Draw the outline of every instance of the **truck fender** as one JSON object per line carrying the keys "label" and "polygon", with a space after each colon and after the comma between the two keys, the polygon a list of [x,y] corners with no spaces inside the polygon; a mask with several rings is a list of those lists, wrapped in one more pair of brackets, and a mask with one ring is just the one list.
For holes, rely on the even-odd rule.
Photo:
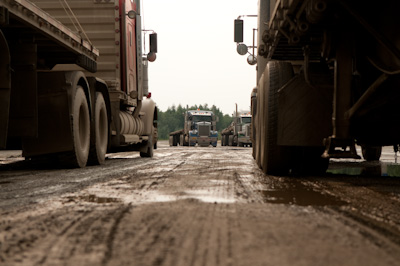
{"label": "truck fender", "polygon": [[80,71],[38,71],[38,91],[40,95],[38,105],[39,118],[38,127],[38,138],[25,138],[23,141],[23,157],[31,157],[46,154],[65,152],[73,150],[72,125],[73,121],[70,119],[73,114],[73,99],[78,85],[82,87],[87,99],[89,110],[89,114],[91,117],[91,105],[89,88],[84,73]]}
{"label": "truck fender", "polygon": [[86,77],[87,81],[89,85],[89,87],[91,99],[90,98],[91,103],[94,103],[95,101],[96,92],[101,92],[103,95],[104,99],[107,109],[107,114],[109,122],[110,125],[111,121],[111,106],[110,97],[107,84],[104,80],[94,77]]}
{"label": "truck fender", "polygon": [[[89,85],[85,75],[82,71],[69,71],[65,72],[65,83],[71,86],[67,88],[68,94],[70,100],[73,94],[74,96],[77,85],[80,85],[84,89],[88,103],[89,111],[89,115],[92,116],[92,105],[91,94],[89,89]],[[70,101],[69,106],[70,113],[72,114],[72,107],[71,105],[72,101]]]}
{"label": "truck fender", "polygon": [[1,30],[0,31],[0,149],[6,148],[7,136],[9,116],[9,112],[11,89],[11,78],[10,63],[11,61],[9,49],[6,39]]}
{"label": "truck fender", "polygon": [[142,112],[146,113],[145,114],[145,115],[140,117],[143,122],[144,126],[144,130],[143,135],[150,135],[152,131],[152,127],[154,122],[157,118],[157,110],[156,103],[150,98],[144,98],[142,101],[141,113]]}

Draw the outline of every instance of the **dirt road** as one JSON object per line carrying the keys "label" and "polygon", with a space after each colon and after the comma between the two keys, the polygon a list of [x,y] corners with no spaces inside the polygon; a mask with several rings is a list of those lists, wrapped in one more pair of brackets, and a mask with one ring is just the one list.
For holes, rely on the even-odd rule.
{"label": "dirt road", "polygon": [[400,258],[400,178],[376,176],[349,176],[329,174],[323,177],[284,177],[266,176],[256,167],[249,148],[218,147],[212,148],[169,147],[166,142],[160,142],[154,158],[144,159],[136,153],[121,153],[109,155],[105,165],[88,167],[81,169],[54,169],[54,165],[35,164],[9,156],[0,163],[0,265],[181,265],[386,265],[398,265]]}

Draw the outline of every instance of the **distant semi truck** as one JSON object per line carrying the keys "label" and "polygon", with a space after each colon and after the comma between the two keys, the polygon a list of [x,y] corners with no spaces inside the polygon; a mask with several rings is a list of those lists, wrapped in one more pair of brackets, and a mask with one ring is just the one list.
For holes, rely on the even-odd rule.
{"label": "distant semi truck", "polygon": [[216,128],[217,118],[211,111],[195,110],[190,110],[185,113],[184,128],[180,130],[176,131],[170,133],[169,138],[169,142],[170,146],[177,146],[178,144],[181,146],[193,146],[197,145],[205,147],[211,145],[215,148],[217,146],[218,132]]}
{"label": "distant semi truck", "polygon": [[252,147],[251,136],[251,120],[252,116],[251,116],[250,112],[244,112],[238,113],[236,109],[236,111],[232,123],[226,128],[222,130],[221,135],[221,146],[238,146],[243,147],[248,146]]}

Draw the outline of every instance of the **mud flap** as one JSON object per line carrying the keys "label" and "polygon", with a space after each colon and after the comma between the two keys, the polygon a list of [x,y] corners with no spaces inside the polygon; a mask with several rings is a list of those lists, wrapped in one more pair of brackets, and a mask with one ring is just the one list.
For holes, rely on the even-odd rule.
{"label": "mud flap", "polygon": [[[66,72],[58,71],[56,72],[38,72],[38,88],[39,92],[38,109],[39,116],[38,133],[38,138],[23,138],[23,156],[28,157],[63,152],[68,152],[74,150],[72,126],[72,121],[71,116],[73,113],[72,106],[73,100],[71,95],[74,95],[78,84],[84,84],[85,87],[88,87],[84,74],[79,71]],[[90,99],[89,95],[85,96]],[[88,105],[91,106],[90,100]],[[89,94],[87,90],[85,92]]]}
{"label": "mud flap", "polygon": [[4,35],[0,29],[0,149],[4,149],[6,148],[9,117],[10,98],[11,90],[11,83],[10,64],[11,58],[10,60],[10,55],[9,48]]}
{"label": "mud flap", "polygon": [[278,145],[295,146],[306,146],[319,147],[323,146],[323,140],[332,134],[332,102],[333,88],[327,87],[328,86],[311,88],[305,81],[303,72],[289,81],[284,87],[279,90],[278,105]]}
{"label": "mud flap", "polygon": [[33,43],[14,43],[10,48],[12,61],[11,59],[11,85],[13,89],[11,90],[8,132],[8,137],[25,138],[38,138],[38,99],[37,76],[37,45]]}

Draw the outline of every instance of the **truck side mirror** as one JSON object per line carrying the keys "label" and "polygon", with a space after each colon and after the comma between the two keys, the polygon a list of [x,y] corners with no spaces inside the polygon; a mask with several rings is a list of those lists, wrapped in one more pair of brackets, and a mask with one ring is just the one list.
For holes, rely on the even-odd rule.
{"label": "truck side mirror", "polygon": [[237,19],[235,19],[234,22],[234,40],[236,43],[240,43],[243,42],[243,20]]}
{"label": "truck side mirror", "polygon": [[150,53],[157,53],[157,33],[153,33],[149,35],[150,49]]}

